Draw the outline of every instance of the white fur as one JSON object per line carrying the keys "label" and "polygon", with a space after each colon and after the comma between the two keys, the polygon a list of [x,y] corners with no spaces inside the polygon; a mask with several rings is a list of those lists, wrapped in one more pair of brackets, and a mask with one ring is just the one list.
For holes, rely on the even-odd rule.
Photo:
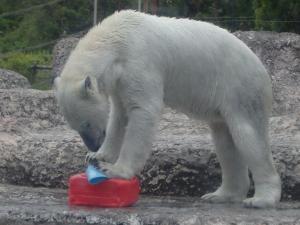
{"label": "white fur", "polygon": [[73,121],[74,112],[63,110],[66,117],[75,129],[82,120],[90,120],[98,124],[99,129],[105,129],[105,113],[96,114],[92,109],[87,113],[87,109],[98,107],[103,111],[106,106],[99,97],[98,106],[90,103],[89,98],[84,100],[77,94],[81,84],[88,76],[98,81],[93,86],[95,96],[109,96],[111,107],[105,140],[98,153],[88,155],[107,162],[100,162],[100,167],[111,177],[129,178],[142,170],[150,153],[151,145],[161,110],[165,104],[198,119],[205,119],[211,127],[216,146],[216,150],[223,172],[221,186],[216,192],[203,196],[203,199],[215,202],[224,202],[241,201],[245,199],[249,188],[248,167],[252,173],[256,189],[254,197],[245,200],[244,204],[249,207],[266,207],[273,206],[279,201],[281,192],[280,179],[273,165],[268,139],[268,117],[271,111],[272,97],[271,84],[267,73],[261,62],[247,46],[226,30],[205,22],[152,16],[132,11],[121,11],[110,16],[81,39],[65,66],[58,85],[58,99],[62,108],[76,109],[78,119]]}

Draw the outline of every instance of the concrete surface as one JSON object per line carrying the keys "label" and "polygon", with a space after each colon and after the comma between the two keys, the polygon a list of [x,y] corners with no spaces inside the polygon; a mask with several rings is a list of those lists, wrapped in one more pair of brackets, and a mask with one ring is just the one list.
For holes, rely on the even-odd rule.
{"label": "concrete surface", "polygon": [[271,225],[291,225],[300,224],[300,203],[286,202],[279,205],[277,209],[266,209],[262,210],[242,208],[241,205],[217,204],[211,204],[202,202],[199,198],[163,197],[159,197],[141,196],[140,200],[132,207],[115,209],[84,207],[71,207],[67,205],[67,197],[66,190],[57,189],[33,188],[0,184],[0,225],[34,225],[38,224],[49,225],[81,225],[92,224],[115,225],[200,225],[204,224],[211,225],[252,225],[256,224]]}

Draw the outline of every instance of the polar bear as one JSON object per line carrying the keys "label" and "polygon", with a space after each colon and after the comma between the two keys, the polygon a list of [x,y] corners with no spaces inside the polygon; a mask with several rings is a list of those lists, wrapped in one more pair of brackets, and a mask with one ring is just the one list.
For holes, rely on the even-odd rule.
{"label": "polar bear", "polygon": [[[98,159],[100,168],[110,177],[130,178],[142,170],[151,152],[152,141],[155,134],[158,121],[164,104],[195,118],[207,121],[211,129],[216,148],[216,153],[222,169],[222,184],[215,192],[204,195],[202,199],[212,202],[243,202],[246,207],[273,207],[281,198],[281,183],[273,163],[268,138],[268,120],[272,105],[272,91],[270,79],[262,63],[244,43],[227,31],[212,24],[193,20],[160,17],[127,10],[115,13],[93,28],[82,38],[71,54],[60,76],[55,82],[58,102],[65,117],[72,128],[78,131],[86,145],[93,152],[88,155],[88,159]],[[251,171],[255,185],[255,197],[247,198],[249,187],[248,169]]]}

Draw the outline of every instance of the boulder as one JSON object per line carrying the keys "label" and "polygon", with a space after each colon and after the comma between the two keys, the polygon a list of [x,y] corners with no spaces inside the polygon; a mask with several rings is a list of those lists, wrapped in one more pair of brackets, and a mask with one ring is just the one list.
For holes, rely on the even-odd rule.
{"label": "boulder", "polygon": [[[85,150],[80,138],[75,132],[68,128],[59,111],[53,91],[41,91],[29,89],[14,89],[8,90],[0,89],[0,98],[2,103],[0,106],[0,149],[1,153],[0,168],[0,181],[5,182],[37,186],[58,187],[66,186],[67,176],[74,172],[83,169],[83,161]],[[75,154],[80,150],[80,156]]]}
{"label": "boulder", "polygon": [[4,69],[0,69],[0,89],[4,89],[19,88],[30,88],[31,85],[30,84],[27,78],[16,72],[9,70]]}
{"label": "boulder", "polygon": [[79,40],[79,37],[73,36],[72,37],[64,38],[57,43],[54,47],[53,52],[52,74],[52,78],[54,81],[55,77],[59,76],[63,68],[63,67],[67,60],[69,55],[76,45]]}

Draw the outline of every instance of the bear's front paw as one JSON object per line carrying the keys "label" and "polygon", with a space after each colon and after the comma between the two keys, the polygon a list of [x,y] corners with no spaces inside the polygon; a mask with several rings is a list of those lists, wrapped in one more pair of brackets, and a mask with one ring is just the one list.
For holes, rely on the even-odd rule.
{"label": "bear's front paw", "polygon": [[95,161],[99,161],[112,163],[116,161],[115,157],[113,157],[107,154],[105,154],[101,151],[97,151],[99,152],[89,152],[87,153],[85,161],[88,163],[92,163],[92,165]]}
{"label": "bear's front paw", "polygon": [[108,178],[118,178],[127,179],[131,179],[134,175],[133,171],[129,168],[124,167],[117,164],[113,164],[101,161],[101,162],[98,163],[98,168],[104,173],[105,173]]}
{"label": "bear's front paw", "polygon": [[90,163],[96,159],[96,153],[98,152],[89,152],[86,154],[85,161],[86,163]]}

